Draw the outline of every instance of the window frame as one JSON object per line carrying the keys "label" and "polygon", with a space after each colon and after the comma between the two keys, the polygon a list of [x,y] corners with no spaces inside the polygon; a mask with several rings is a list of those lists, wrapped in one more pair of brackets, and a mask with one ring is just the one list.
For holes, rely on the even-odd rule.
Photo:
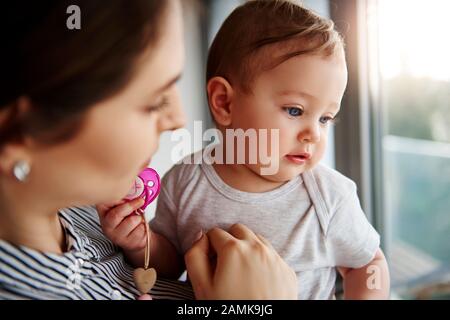
{"label": "window frame", "polygon": [[370,35],[368,26],[370,22],[368,13],[370,9],[375,16],[377,0],[330,0],[330,9],[331,19],[335,22],[337,30],[342,34],[345,40],[348,71],[349,77],[347,89],[343,99],[338,124],[335,128],[335,155],[336,169],[354,181],[357,185],[362,207],[368,218],[381,235],[381,246],[388,256],[389,236],[383,192],[383,165],[382,138],[383,126],[381,97],[380,93],[378,59],[375,41],[376,36]]}

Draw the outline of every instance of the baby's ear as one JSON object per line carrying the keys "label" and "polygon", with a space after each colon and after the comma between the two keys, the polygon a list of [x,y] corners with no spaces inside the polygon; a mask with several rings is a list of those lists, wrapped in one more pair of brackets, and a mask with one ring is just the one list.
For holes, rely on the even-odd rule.
{"label": "baby's ear", "polygon": [[231,114],[231,103],[234,92],[232,87],[226,79],[222,77],[212,77],[208,82],[207,86],[208,100],[211,112],[217,124],[225,127],[230,125],[232,117]]}

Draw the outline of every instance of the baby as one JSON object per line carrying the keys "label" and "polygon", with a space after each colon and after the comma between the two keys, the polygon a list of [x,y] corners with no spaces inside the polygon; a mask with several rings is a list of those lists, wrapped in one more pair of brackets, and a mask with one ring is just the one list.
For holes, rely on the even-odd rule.
{"label": "baby", "polygon": [[[183,272],[182,256],[199,236],[191,230],[206,231],[215,227],[227,229],[235,223],[241,223],[268,240],[297,274],[299,299],[334,299],[337,270],[343,278],[345,299],[386,299],[389,295],[389,276],[385,259],[379,247],[379,236],[367,220],[361,208],[354,183],[339,173],[319,163],[325,152],[329,127],[338,113],[347,82],[347,72],[342,37],[335,31],[333,23],[296,4],[286,1],[250,1],[234,10],[221,27],[210,49],[207,67],[207,88],[210,110],[219,131],[225,138],[227,130],[277,132],[276,144],[269,147],[267,160],[278,169],[268,173],[263,170],[268,162],[259,157],[253,162],[248,160],[254,154],[261,155],[261,135],[256,134],[257,141],[240,148],[227,139],[220,139],[220,143],[208,147],[177,164],[164,176],[155,216],[150,224],[153,234],[151,257],[152,263],[161,275],[177,277]],[[123,248],[129,260],[141,266],[143,259],[142,228],[136,228],[130,237],[114,237],[115,242]],[[244,154],[246,162],[236,161],[240,153]],[[219,150],[228,161],[220,161]]]}

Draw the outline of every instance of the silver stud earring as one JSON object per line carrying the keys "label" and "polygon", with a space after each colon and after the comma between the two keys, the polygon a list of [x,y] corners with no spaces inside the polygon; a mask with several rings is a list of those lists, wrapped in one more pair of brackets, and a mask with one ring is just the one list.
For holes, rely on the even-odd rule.
{"label": "silver stud earring", "polygon": [[30,166],[27,161],[21,160],[17,162],[16,162],[13,168],[13,172],[14,176],[18,181],[22,182],[26,181],[27,178],[31,170]]}

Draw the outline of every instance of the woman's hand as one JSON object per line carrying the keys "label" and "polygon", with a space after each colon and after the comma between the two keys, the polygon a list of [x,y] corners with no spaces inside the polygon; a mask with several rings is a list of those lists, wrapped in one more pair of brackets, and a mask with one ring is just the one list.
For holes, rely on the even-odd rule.
{"label": "woman's hand", "polygon": [[125,251],[132,252],[138,252],[145,249],[146,241],[146,235],[145,226],[143,222],[142,216],[132,213],[142,206],[144,201],[141,197],[128,202],[123,201],[113,205],[98,205],[97,209],[99,216],[102,229],[104,233],[112,242],[120,247]]}
{"label": "woman's hand", "polygon": [[297,299],[297,280],[295,272],[288,266],[266,239],[255,234],[246,227],[240,224],[235,224],[230,228],[229,233],[219,228],[214,228],[200,238],[186,254],[185,259],[188,274],[197,299]]}
{"label": "woman's hand", "polygon": [[[133,214],[133,212],[142,206],[144,201],[141,197],[128,202],[122,201],[113,205],[98,205],[97,207],[103,232],[113,243],[121,247],[128,262],[135,267],[144,267],[144,261],[147,238],[146,229],[141,215]],[[177,252],[175,247],[164,237],[154,232],[151,232],[151,242],[149,267],[152,267],[158,270],[158,274],[171,279],[178,279],[184,270],[184,265],[182,256]]]}

